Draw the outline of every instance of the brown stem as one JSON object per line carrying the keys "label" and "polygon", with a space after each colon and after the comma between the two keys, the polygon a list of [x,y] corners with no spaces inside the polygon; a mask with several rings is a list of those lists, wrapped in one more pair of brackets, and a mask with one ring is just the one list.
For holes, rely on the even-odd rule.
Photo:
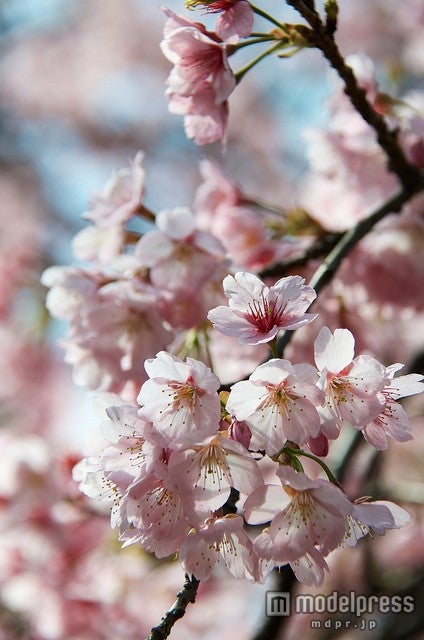
{"label": "brown stem", "polygon": [[[274,640],[281,637],[281,632],[285,624],[290,618],[286,616],[269,616],[264,618],[262,627],[257,632],[253,639],[254,640]],[[297,582],[296,578],[290,566],[285,564],[277,574],[277,581],[275,587],[276,591],[288,593],[292,591]]]}
{"label": "brown stem", "polygon": [[321,257],[335,246],[341,237],[341,234],[331,233],[317,240],[313,245],[297,255],[283,262],[273,265],[262,270],[259,274],[260,278],[273,277],[281,277],[285,275],[287,271],[295,267],[303,266],[309,262],[312,259]]}
{"label": "brown stem", "polygon": [[169,635],[175,622],[184,616],[187,607],[189,603],[194,603],[199,585],[199,581],[194,577],[190,579],[188,575],[185,575],[185,580],[183,588],[177,593],[177,598],[173,605],[165,614],[162,618],[160,623],[154,627],[152,629],[146,640],[165,640]]}

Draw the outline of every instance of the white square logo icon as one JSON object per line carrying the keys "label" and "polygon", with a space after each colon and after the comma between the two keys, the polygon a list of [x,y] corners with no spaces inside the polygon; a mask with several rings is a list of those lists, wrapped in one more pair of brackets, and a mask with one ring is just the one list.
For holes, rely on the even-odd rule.
{"label": "white square logo icon", "polygon": [[266,591],[266,616],[290,616],[290,593],[288,592]]}

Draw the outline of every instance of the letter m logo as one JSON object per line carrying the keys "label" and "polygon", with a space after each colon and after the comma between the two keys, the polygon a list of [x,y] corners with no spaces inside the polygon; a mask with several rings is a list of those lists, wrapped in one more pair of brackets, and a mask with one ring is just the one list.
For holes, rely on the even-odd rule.
{"label": "letter m logo", "polygon": [[290,592],[284,592],[266,591],[266,616],[290,616]]}

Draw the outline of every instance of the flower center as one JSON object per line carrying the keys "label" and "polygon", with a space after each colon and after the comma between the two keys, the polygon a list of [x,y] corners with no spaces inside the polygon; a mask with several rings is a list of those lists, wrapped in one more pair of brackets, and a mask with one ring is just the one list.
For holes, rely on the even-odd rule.
{"label": "flower center", "polygon": [[188,408],[193,411],[197,398],[202,396],[206,392],[196,386],[191,376],[184,382],[172,382],[168,385],[175,392],[172,398],[173,402],[173,407],[177,410],[182,407]]}
{"label": "flower center", "polygon": [[257,328],[258,333],[267,333],[275,326],[280,325],[285,309],[285,305],[279,302],[278,297],[270,302],[262,293],[260,300],[253,300],[248,306],[249,310],[245,316],[247,320]]}

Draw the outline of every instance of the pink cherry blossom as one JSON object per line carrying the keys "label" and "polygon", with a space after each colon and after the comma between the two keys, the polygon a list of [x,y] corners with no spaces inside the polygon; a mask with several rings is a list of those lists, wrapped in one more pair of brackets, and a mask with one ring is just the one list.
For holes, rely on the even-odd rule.
{"label": "pink cherry blossom", "polygon": [[96,295],[82,305],[79,313],[73,320],[66,345],[66,361],[74,365],[74,381],[94,389],[120,391],[128,383],[133,382],[142,383],[146,378],[143,363],[145,359],[153,356],[157,350],[165,347],[172,341],[172,334],[164,325],[155,307],[157,301],[154,289],[140,281],[130,280],[121,280],[105,285],[98,290]]}
{"label": "pink cherry blossom", "polygon": [[212,232],[208,225],[216,213],[218,207],[223,204],[230,206],[234,206],[242,203],[243,199],[242,192],[238,186],[223,170],[218,164],[208,159],[202,159],[199,164],[199,168],[202,181],[196,191],[194,203],[194,209],[201,228]]}
{"label": "pink cherry blossom", "polygon": [[74,236],[72,243],[73,254],[78,260],[92,262],[97,262],[103,265],[107,265],[115,258],[121,254],[125,241],[125,230],[121,225],[106,227],[92,225],[85,227]]}
{"label": "pink cherry blossom", "polygon": [[216,34],[223,40],[228,40],[233,36],[248,37],[252,30],[254,18],[254,13],[249,3],[245,0],[187,0],[186,5],[190,8],[200,5],[204,6],[207,13],[221,13],[216,22],[215,29]]}
{"label": "pink cherry blossom", "polygon": [[212,3],[209,8],[214,5],[223,5],[223,11],[216,22],[215,29],[218,36],[224,40],[228,40],[234,36],[239,36],[245,38],[251,34],[253,28],[254,14],[249,2],[245,0],[224,0],[224,2],[220,1]]}
{"label": "pink cherry blossom", "polygon": [[196,229],[196,222],[192,213],[187,208],[176,208],[178,209],[161,211],[156,218],[157,229],[149,232],[138,242],[135,253],[142,265],[150,268],[150,280],[156,287],[172,291],[189,289],[193,292],[209,280],[224,257],[225,251],[219,241],[210,234]]}
{"label": "pink cherry blossom", "polygon": [[273,455],[282,448],[286,439],[291,440],[302,446],[310,438],[318,435],[320,428],[320,418],[316,408],[324,401],[324,395],[316,385],[318,378],[315,368],[306,364],[292,365],[288,360],[271,359],[270,361],[257,367],[248,381],[241,381],[232,386],[226,407],[229,412],[239,420],[247,423],[251,432],[250,448],[254,450],[265,450],[268,455]]}
{"label": "pink cherry blossom", "polygon": [[43,285],[49,288],[46,301],[46,306],[53,317],[63,320],[71,321],[77,317],[86,301],[91,299],[95,295],[102,281],[101,274],[89,272],[78,267],[71,266],[67,267],[57,266],[46,268],[41,277],[41,281]]}
{"label": "pink cherry blossom", "polygon": [[[397,185],[396,177],[387,170],[385,155],[377,142],[375,135],[351,104],[344,92],[342,83],[338,83],[330,104],[331,116],[328,130],[306,132],[311,143],[309,157],[313,173],[308,177],[303,189],[301,203],[314,219],[326,229],[334,231],[344,231],[366,216],[383,201],[395,192]],[[366,91],[368,99],[374,104],[379,93],[372,61],[364,55],[354,55],[347,58],[347,63],[358,76],[359,84]]]}
{"label": "pink cherry blossom", "polygon": [[175,451],[171,454],[169,462],[169,474],[183,495],[188,495],[190,500],[194,500],[194,507],[197,513],[207,513],[211,511],[216,511],[225,504],[230,495],[230,489],[234,488],[246,495],[263,483],[262,475],[257,463],[250,453],[239,443],[231,440],[219,433],[206,444],[180,451]]}
{"label": "pink cherry blossom", "polygon": [[223,564],[232,575],[237,578],[254,578],[256,573],[255,556],[252,543],[243,528],[243,517],[230,514],[223,517],[210,517],[199,528],[191,530],[180,550],[179,556],[184,569],[188,574],[200,580],[208,580],[212,571],[217,564]]}
{"label": "pink cherry blossom", "polygon": [[397,401],[400,398],[422,393],[424,389],[423,376],[419,374],[410,374],[394,378],[395,373],[405,365],[396,364],[386,368],[386,374],[390,381],[380,392],[384,405],[380,414],[371,422],[364,426],[361,430],[366,440],[380,450],[386,450],[388,447],[388,439],[389,437],[401,442],[404,442],[412,439],[412,429],[408,415],[404,409]]}
{"label": "pink cherry blossom", "polygon": [[351,332],[346,329],[336,329],[333,334],[327,327],[322,327],[314,344],[316,366],[321,373],[320,384],[326,395],[326,406],[320,411],[323,421],[322,430],[324,434],[331,438],[336,438],[343,420],[357,427],[365,425],[379,415],[384,406],[384,400],[380,393],[384,388],[388,380],[385,367],[371,356],[363,355],[354,358],[354,349],[355,341]]}
{"label": "pink cherry blossom", "polygon": [[211,233],[222,242],[233,262],[239,269],[260,270],[282,256],[283,244],[271,238],[264,216],[259,214],[251,208],[239,187],[217,164],[209,160],[203,160],[200,164],[200,171],[203,181],[198,188],[195,195],[194,208],[199,228]]}
{"label": "pink cherry blossom", "polygon": [[352,504],[340,489],[326,480],[322,479],[311,480],[305,473],[298,473],[286,466],[278,468],[277,473],[283,487],[276,485],[265,485],[255,490],[247,499],[243,508],[244,517],[249,524],[257,524],[271,521],[270,527],[258,536],[254,543],[254,548],[260,558],[264,558],[267,569],[290,563],[298,578],[309,584],[320,584],[326,564],[324,558],[328,553],[339,545],[345,535],[346,517],[352,513]]}
{"label": "pink cherry blossom", "polygon": [[210,144],[217,141],[221,141],[222,148],[225,150],[227,141],[229,108],[227,99],[216,104],[214,92],[210,87],[206,87],[203,91],[191,96],[182,96],[174,91],[169,87],[166,92],[169,103],[169,112],[179,115],[184,115],[184,127],[187,137],[194,140],[199,145]]}
{"label": "pink cherry blossom", "polygon": [[139,413],[143,418],[151,421],[158,432],[168,439],[169,445],[175,448],[187,447],[191,444],[198,444],[206,437],[218,432],[220,417],[220,403],[217,391],[220,385],[219,380],[204,363],[190,358],[185,362],[167,353],[162,351],[153,359],[148,359],[145,363],[145,367],[150,379],[143,384],[138,397],[138,402],[142,405]]}
{"label": "pink cherry blossom", "polygon": [[408,513],[402,508],[392,502],[384,501],[375,501],[373,502],[357,502],[353,504],[352,513],[348,516],[346,534],[344,539],[344,543],[349,546],[355,546],[360,539],[368,534],[384,535],[387,529],[399,528],[409,523],[411,519]]}
{"label": "pink cherry blossom", "polygon": [[165,27],[164,39],[160,45],[164,55],[175,65],[168,79],[168,83],[172,91],[186,97],[202,92],[206,88],[211,88],[214,92],[216,104],[225,101],[236,86],[235,78],[228,64],[225,46],[211,39],[198,24],[184,19],[185,24],[177,24],[178,18],[168,8],[165,13],[170,17],[172,24],[168,21]]}
{"label": "pink cherry blossom", "polygon": [[140,418],[137,414],[137,407],[133,405],[126,405],[116,396],[112,394],[105,394],[97,401],[106,404],[111,401],[120,402],[114,406],[107,406],[106,411],[107,419],[102,422],[100,426],[101,433],[95,442],[91,443],[89,456],[81,460],[73,469],[73,479],[79,483],[79,490],[91,498],[111,504],[111,527],[118,527],[121,523],[121,509],[128,487],[134,482],[155,472],[158,476],[164,475],[162,457],[162,448],[145,440],[145,434],[154,439],[151,433],[151,425]]}
{"label": "pink cherry blossom", "polygon": [[238,337],[239,341],[249,344],[257,344],[270,341],[276,336],[281,329],[287,329],[294,330],[312,321],[317,315],[304,313],[316,296],[315,291],[310,287],[304,285],[304,279],[299,276],[290,276],[279,280],[273,285],[268,288],[256,275],[246,272],[237,272],[234,277],[230,275],[223,280],[224,292],[229,299],[228,307],[220,306],[210,311],[208,317],[216,329],[226,335]]}
{"label": "pink cherry blossom", "polygon": [[[169,87],[167,93],[172,111],[182,113],[187,117],[185,123],[188,135],[201,144],[221,139],[225,140],[228,111],[227,99],[236,86],[235,77],[228,63],[226,46],[208,36],[203,26],[176,15],[168,9],[164,9],[168,17],[161,46],[164,55],[175,65],[167,80]],[[206,129],[203,133],[202,126]]]}
{"label": "pink cherry blossom", "polygon": [[115,173],[105,186],[102,192],[98,194],[94,194],[91,199],[89,209],[83,216],[85,218],[104,228],[115,227],[125,222],[135,215],[141,203],[144,194],[145,172],[142,164],[144,157],[144,153],[140,150],[133,160],[129,169],[121,169]]}
{"label": "pink cherry blossom", "polygon": [[181,496],[165,478],[159,479],[152,474],[136,481],[130,486],[121,503],[121,513],[120,540],[124,542],[124,547],[138,542],[148,551],[154,553],[159,558],[168,556],[176,552],[184,540],[189,529],[189,523],[184,513]]}

